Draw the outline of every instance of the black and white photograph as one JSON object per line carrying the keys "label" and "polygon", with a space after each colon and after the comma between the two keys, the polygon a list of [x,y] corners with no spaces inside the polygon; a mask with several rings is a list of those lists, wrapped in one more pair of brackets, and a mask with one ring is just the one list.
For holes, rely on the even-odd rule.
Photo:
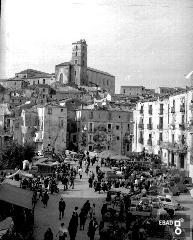
{"label": "black and white photograph", "polygon": [[1,0],[0,20],[0,240],[193,240],[193,0]]}

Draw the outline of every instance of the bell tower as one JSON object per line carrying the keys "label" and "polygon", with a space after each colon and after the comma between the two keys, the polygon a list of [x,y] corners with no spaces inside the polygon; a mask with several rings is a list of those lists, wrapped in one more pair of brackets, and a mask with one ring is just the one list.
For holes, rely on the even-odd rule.
{"label": "bell tower", "polygon": [[73,67],[72,70],[71,74],[72,76],[73,82],[79,86],[82,85],[87,85],[87,46],[86,41],[81,39],[81,40],[74,43],[72,43],[72,56],[71,63]]}

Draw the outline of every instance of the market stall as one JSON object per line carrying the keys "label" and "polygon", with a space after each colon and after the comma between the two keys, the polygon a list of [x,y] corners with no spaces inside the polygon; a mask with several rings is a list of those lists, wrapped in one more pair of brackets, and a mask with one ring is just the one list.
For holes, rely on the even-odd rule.
{"label": "market stall", "polygon": [[2,183],[0,186],[0,216],[3,220],[7,218],[8,217],[12,216],[15,231],[23,236],[23,238],[27,240],[30,236],[31,238],[33,234],[33,232],[34,214],[32,206],[32,200],[33,192],[19,188],[16,187],[6,183]]}

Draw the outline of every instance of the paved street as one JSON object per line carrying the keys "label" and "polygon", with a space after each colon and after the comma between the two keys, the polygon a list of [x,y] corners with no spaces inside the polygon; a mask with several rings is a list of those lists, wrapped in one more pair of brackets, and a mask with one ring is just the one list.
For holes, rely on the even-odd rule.
{"label": "paved street", "polygon": [[[84,172],[83,179],[80,180],[78,175],[75,181],[75,188],[64,192],[62,189],[62,185],[59,186],[61,189],[59,194],[50,195],[50,197],[47,208],[43,208],[42,202],[39,201],[36,206],[35,213],[35,226],[34,228],[35,240],[43,240],[43,236],[48,227],[50,227],[56,236],[56,234],[61,222],[58,215],[58,203],[62,195],[66,203],[65,217],[62,221],[68,227],[69,222],[73,211],[75,206],[79,206],[79,211],[87,199],[89,199],[91,203],[96,203],[96,213],[97,221],[99,222],[101,217],[100,215],[100,211],[103,202],[107,195],[103,193],[95,193],[93,189],[89,189],[88,184],[88,177]],[[84,232],[78,230],[76,239],[80,240],[84,240],[88,239],[87,232],[89,220],[87,220]],[[96,233],[96,239],[99,239],[97,231]],[[93,166],[93,171],[95,168]]]}
{"label": "paved street", "polygon": [[[35,212],[35,225],[34,230],[35,236],[35,240],[43,240],[43,236],[48,227],[52,227],[51,228],[56,236],[56,234],[61,222],[58,217],[58,203],[61,197],[65,198],[66,205],[65,216],[63,220],[62,220],[68,228],[68,224],[75,206],[78,206],[80,211],[80,209],[87,199],[89,199],[91,203],[96,203],[96,216],[99,223],[101,218],[100,211],[103,202],[107,195],[103,193],[100,194],[93,191],[95,190],[88,188],[88,177],[84,172],[83,179],[80,180],[78,175],[75,181],[75,188],[69,190],[65,192],[62,190],[63,186],[59,184],[60,190],[60,194],[49,195],[50,197],[47,208],[43,208],[42,202],[38,201]],[[190,227],[192,227],[193,219],[193,200],[189,194],[184,194],[174,198],[185,208],[184,211],[180,211],[176,213],[178,214],[180,213],[190,215],[191,222]],[[89,220],[87,220],[85,230],[80,232],[78,229],[77,236],[77,240],[84,240],[88,239],[87,232]],[[100,238],[97,231],[96,233],[96,240]],[[186,240],[192,240],[191,237]],[[95,170],[94,166],[91,170]]]}

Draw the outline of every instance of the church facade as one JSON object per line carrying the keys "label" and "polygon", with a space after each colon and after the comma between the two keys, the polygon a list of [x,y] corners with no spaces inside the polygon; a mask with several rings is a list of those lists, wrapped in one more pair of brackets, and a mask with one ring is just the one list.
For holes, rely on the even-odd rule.
{"label": "church facade", "polygon": [[72,57],[70,62],[66,62],[59,64],[55,66],[55,72],[56,82],[60,82],[62,84],[75,84],[79,86],[87,86],[98,87],[102,90],[105,90],[112,94],[116,93],[115,92],[115,76],[112,75],[108,73],[95,69],[91,68],[87,66],[87,45],[85,40],[81,40],[74,43],[72,43]]}

